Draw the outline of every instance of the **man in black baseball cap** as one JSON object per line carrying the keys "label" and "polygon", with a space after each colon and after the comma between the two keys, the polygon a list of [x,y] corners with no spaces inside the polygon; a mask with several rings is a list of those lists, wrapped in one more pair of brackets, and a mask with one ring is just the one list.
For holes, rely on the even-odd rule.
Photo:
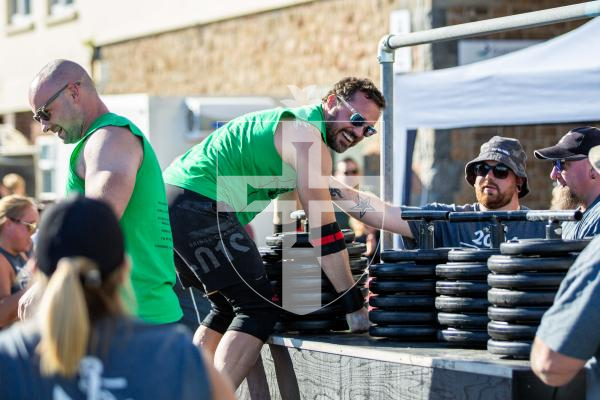
{"label": "man in black baseball cap", "polygon": [[562,238],[567,239],[577,239],[594,235],[600,232],[600,175],[593,167],[588,157],[590,150],[595,146],[600,145],[600,129],[590,126],[574,128],[568,132],[553,146],[536,150],[534,154],[536,158],[551,160],[554,164],[549,178],[556,181],[558,189],[558,208],[567,208],[580,207],[584,213],[583,218],[577,222],[568,222],[563,224],[563,231]]}

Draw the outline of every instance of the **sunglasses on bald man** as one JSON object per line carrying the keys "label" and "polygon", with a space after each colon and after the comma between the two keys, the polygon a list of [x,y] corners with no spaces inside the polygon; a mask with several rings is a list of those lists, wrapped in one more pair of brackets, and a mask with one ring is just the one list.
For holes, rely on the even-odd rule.
{"label": "sunglasses on bald man", "polygon": [[[47,109],[51,103],[55,101],[64,90],[68,87],[70,83],[68,83],[63,86],[54,94],[49,98],[47,102],[38,108],[33,116],[33,118],[36,122],[40,123],[43,121],[49,121],[51,117],[50,111]],[[75,82],[74,85],[79,85],[81,82]]]}

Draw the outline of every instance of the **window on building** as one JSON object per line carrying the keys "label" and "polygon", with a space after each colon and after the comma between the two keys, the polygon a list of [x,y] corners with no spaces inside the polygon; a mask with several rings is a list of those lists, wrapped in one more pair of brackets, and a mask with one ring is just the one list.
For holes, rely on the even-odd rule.
{"label": "window on building", "polygon": [[74,0],[49,0],[49,12],[51,16],[62,16],[71,15],[74,10]]}
{"label": "window on building", "polygon": [[31,9],[30,0],[8,0],[8,22],[10,25],[19,26],[25,25],[31,22]]}

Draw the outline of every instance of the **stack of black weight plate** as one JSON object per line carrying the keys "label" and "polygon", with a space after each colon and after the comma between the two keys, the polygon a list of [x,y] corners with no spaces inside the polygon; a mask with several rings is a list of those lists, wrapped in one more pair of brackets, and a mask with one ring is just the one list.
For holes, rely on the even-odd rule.
{"label": "stack of black weight plate", "polygon": [[486,279],[488,275],[487,259],[494,254],[499,254],[499,249],[453,249],[448,254],[448,263],[437,265],[436,270],[436,291],[438,295],[435,300],[438,321],[441,327],[438,333],[438,340],[457,346],[471,348],[485,348],[488,339],[487,328],[488,321],[487,312],[488,305],[487,296],[488,287]]}
{"label": "stack of black weight plate", "polygon": [[[293,312],[283,311],[279,322],[276,327],[277,332],[296,331],[304,333],[314,333],[344,330],[348,329],[343,310],[335,302],[335,290],[321,269],[314,250],[308,241],[308,233],[283,233],[267,237],[267,247],[260,248],[267,275],[272,284],[275,294],[273,300],[277,305],[282,305],[283,290],[294,305]],[[367,258],[360,255],[366,250],[366,246],[361,243],[354,242],[354,233],[350,230],[343,230],[346,243],[350,258],[350,266],[354,278],[358,281],[358,285],[365,286],[367,277],[365,273],[368,262]],[[282,269],[284,261],[287,269],[285,282],[283,282]],[[287,246],[291,244],[291,248],[282,249],[284,239]],[[314,311],[315,303],[323,307]],[[314,288],[321,286],[320,292]],[[366,287],[364,291],[366,296]]]}
{"label": "stack of black weight plate", "polygon": [[446,261],[449,249],[443,247],[437,249],[407,250],[397,250],[385,251],[381,253],[381,259],[383,263],[369,266],[369,318],[373,325],[369,329],[370,336],[391,338],[407,341],[435,341],[437,330],[436,314],[434,305],[435,295],[435,264]]}
{"label": "stack of black weight plate", "polygon": [[560,283],[579,252],[586,246],[589,240],[533,239],[505,242],[500,246],[501,254],[489,258],[488,267],[491,272],[487,279],[491,288],[488,294],[489,306],[488,315],[491,320],[488,326],[488,332],[491,338],[488,342],[488,351],[494,354],[515,358],[525,359],[529,357],[532,342],[544,312],[551,306]]}

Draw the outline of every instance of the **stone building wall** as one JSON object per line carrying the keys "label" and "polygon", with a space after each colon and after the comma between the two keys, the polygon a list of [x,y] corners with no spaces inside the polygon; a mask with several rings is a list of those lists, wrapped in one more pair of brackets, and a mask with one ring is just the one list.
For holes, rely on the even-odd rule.
{"label": "stone building wall", "polygon": [[[103,66],[102,91],[108,94],[146,92],[150,94],[173,95],[203,94],[210,95],[265,95],[284,97],[292,95],[286,85],[302,87],[313,85],[326,86],[347,75],[365,76],[379,82],[379,64],[377,60],[377,50],[379,39],[389,32],[388,23],[390,11],[402,8],[428,9],[429,0],[322,0],[286,8],[103,46],[100,53]],[[425,58],[419,56],[419,50],[415,50],[417,63]]]}

